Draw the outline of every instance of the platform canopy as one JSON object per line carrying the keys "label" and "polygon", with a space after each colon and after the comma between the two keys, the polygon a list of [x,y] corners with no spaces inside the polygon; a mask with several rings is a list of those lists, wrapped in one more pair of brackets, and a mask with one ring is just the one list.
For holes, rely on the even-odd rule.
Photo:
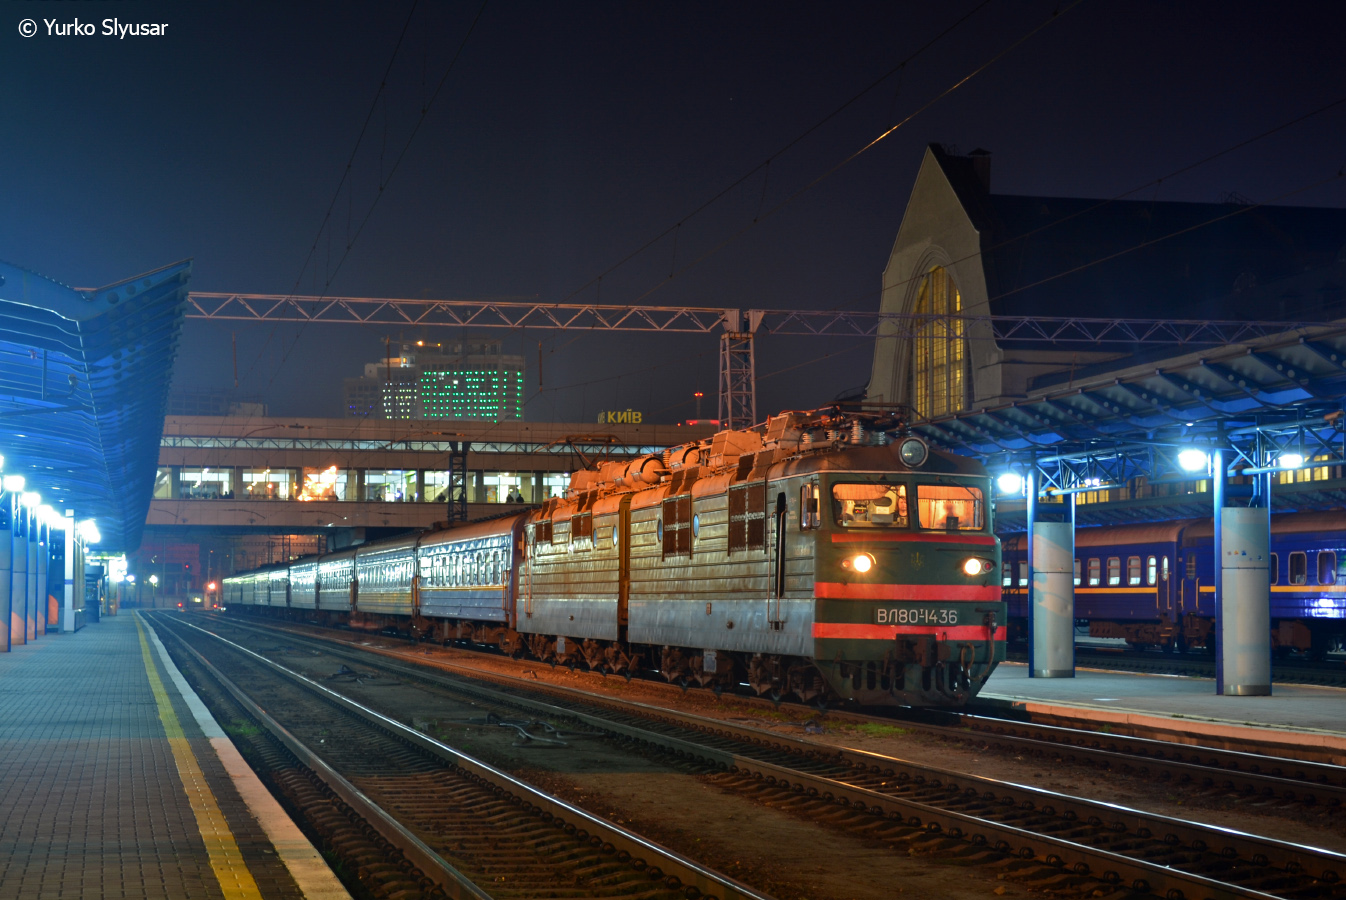
{"label": "platform canopy", "polygon": [[77,289],[0,261],[0,437],[5,473],[24,475],[26,490],[36,491],[59,513],[73,509],[78,519],[94,518],[101,536],[98,550],[123,551],[137,547],[152,495],[169,383],[184,312],[191,262],[187,260],[98,289]]}

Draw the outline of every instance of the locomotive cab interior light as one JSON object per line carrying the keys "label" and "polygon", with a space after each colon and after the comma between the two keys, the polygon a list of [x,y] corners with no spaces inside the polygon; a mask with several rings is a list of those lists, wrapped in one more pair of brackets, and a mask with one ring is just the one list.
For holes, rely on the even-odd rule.
{"label": "locomotive cab interior light", "polygon": [[910,436],[901,440],[899,447],[899,456],[903,464],[911,468],[917,468],[924,464],[929,456],[929,447],[920,437]]}

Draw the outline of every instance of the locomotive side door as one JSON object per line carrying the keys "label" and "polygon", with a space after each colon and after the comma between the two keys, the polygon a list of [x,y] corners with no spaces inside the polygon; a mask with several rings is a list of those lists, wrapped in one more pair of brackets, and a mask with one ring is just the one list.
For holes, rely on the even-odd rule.
{"label": "locomotive side door", "polygon": [[631,494],[625,494],[621,499],[617,524],[614,526],[613,539],[616,543],[618,554],[618,626],[624,630],[628,623],[628,613],[630,586],[630,514]]}

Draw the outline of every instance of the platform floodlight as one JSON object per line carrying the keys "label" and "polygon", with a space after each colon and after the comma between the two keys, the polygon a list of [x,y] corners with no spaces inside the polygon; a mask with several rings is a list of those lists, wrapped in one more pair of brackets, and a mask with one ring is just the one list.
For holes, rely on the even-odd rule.
{"label": "platform floodlight", "polygon": [[21,496],[21,501],[24,506],[34,510],[41,505],[41,493],[34,491],[24,491]]}
{"label": "platform floodlight", "polygon": [[79,522],[76,528],[78,535],[85,544],[95,544],[100,542],[101,536],[97,527],[94,519],[87,519]]}
{"label": "platform floodlight", "polygon": [[4,491],[12,493],[21,493],[25,487],[26,481],[24,476],[19,474],[3,475],[3,487]]}
{"label": "platform floodlight", "polygon": [[57,529],[62,527],[63,522],[54,509],[49,504],[43,504],[37,509],[37,514],[40,521],[50,529]]}
{"label": "platform floodlight", "polygon": [[136,580],[136,576],[133,574],[128,574],[124,577],[126,582],[134,584]]}
{"label": "platform floodlight", "polygon": [[999,475],[997,479],[997,486],[1001,493],[1007,495],[1017,495],[1022,491],[1024,484],[1024,479],[1018,472],[1008,471]]}
{"label": "platform floodlight", "polygon": [[1304,465],[1304,457],[1300,453],[1289,452],[1281,455],[1277,460],[1276,465],[1281,468],[1286,469],[1297,469]]}
{"label": "platform floodlight", "polygon": [[153,574],[148,578],[150,585],[157,586],[159,582],[158,575]]}
{"label": "platform floodlight", "polygon": [[1198,472],[1206,470],[1209,464],[1209,458],[1206,452],[1195,448],[1189,448],[1181,451],[1177,457],[1179,466],[1186,472]]}

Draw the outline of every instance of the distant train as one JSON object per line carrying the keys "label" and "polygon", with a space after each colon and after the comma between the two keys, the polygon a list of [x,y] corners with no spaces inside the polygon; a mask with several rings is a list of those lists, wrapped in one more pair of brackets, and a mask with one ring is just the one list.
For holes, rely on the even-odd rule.
{"label": "distant train", "polygon": [[[1121,638],[1134,647],[1155,647],[1178,651],[1194,648],[1214,649],[1214,572],[1212,520],[1188,519],[1161,523],[1083,528],[1076,531],[1075,612],[1077,623],[1087,623],[1090,637]],[[1283,654],[1294,651],[1316,657],[1342,649],[1346,636],[1346,514],[1314,512],[1272,516],[1270,577],[1271,645]],[[1026,563],[1024,534],[1004,538],[1002,585],[1010,616],[1011,637],[1021,639],[1026,633]]]}
{"label": "distant train", "polygon": [[368,544],[224,579],[225,607],[379,631],[392,629],[420,639],[495,645],[506,653],[622,674],[654,670],[670,681],[722,689],[746,683],[760,694],[804,700],[841,699],[872,705],[960,705],[975,695],[1005,653],[1005,610],[998,581],[1001,548],[992,527],[988,476],[977,462],[932,449],[914,435],[891,440],[871,419],[828,410],[775,416],[761,430],[732,431],[629,462],[609,462],[573,475],[567,496],[528,511]]}

